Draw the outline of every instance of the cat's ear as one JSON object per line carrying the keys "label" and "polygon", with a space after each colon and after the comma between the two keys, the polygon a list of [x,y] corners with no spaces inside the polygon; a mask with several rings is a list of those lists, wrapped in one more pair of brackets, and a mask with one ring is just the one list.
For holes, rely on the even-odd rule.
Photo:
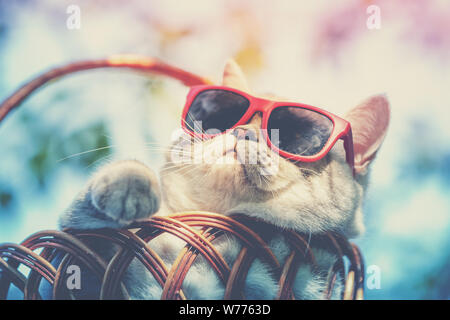
{"label": "cat's ear", "polygon": [[353,137],[354,151],[355,169],[356,173],[362,175],[366,174],[368,166],[374,158],[386,135],[390,117],[390,110],[389,103],[385,95],[376,95],[366,100],[348,112],[345,118],[351,123]]}
{"label": "cat's ear", "polygon": [[228,59],[225,66],[223,76],[223,82],[222,80],[223,85],[247,92],[249,91],[248,85],[245,77],[241,69],[234,59]]}

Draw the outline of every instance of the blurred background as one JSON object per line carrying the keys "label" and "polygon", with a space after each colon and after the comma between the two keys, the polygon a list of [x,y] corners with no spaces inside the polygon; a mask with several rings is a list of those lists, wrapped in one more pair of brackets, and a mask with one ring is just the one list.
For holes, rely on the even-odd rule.
{"label": "blurred background", "polygon": [[[0,101],[7,96],[23,82],[50,67],[81,59],[99,58],[119,53],[132,53],[152,56],[219,82],[226,59],[233,56],[242,67],[254,92],[269,92],[321,107],[340,115],[370,95],[386,92],[391,103],[392,119],[388,135],[373,166],[371,185],[365,206],[366,234],[358,240],[368,265],[377,265],[381,272],[381,288],[365,290],[367,299],[450,299],[450,3],[446,0],[364,1],[360,0],[332,1],[198,1],[40,0],[0,0]],[[156,76],[149,77],[118,70],[96,70],[76,74],[47,86],[29,99],[0,124],[0,242],[19,242],[32,232],[56,227],[57,217],[69,204],[93,171],[104,162],[124,158],[137,158],[156,168],[162,164],[162,151],[150,146],[169,143],[172,131],[177,128],[187,88],[172,80]],[[69,5],[76,5],[80,10],[80,29],[67,27]],[[369,29],[366,22],[372,14],[366,8],[376,4],[380,10],[380,28]]]}

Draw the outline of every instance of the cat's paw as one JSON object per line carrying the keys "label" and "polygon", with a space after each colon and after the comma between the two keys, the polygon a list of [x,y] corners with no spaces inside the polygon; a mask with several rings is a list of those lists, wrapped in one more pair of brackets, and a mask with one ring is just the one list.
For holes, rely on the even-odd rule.
{"label": "cat's paw", "polygon": [[122,224],[127,224],[138,219],[146,218],[159,210],[161,196],[158,181],[155,173],[142,163],[135,161],[120,161],[101,169],[93,179],[90,188],[91,200],[94,207],[111,219]]}

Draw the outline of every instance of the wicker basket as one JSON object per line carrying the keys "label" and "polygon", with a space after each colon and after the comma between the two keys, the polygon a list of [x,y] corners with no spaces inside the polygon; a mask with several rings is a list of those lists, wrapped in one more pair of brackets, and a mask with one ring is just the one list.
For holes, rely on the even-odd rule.
{"label": "wicker basket", "polygon": [[[80,261],[102,280],[99,299],[129,299],[128,293],[120,280],[133,258],[137,258],[154,277],[163,289],[161,299],[187,299],[181,288],[185,277],[197,256],[202,255],[223,282],[225,289],[224,299],[244,299],[243,290],[247,273],[251,264],[255,258],[263,259],[272,269],[273,273],[278,279],[279,288],[277,299],[294,299],[292,285],[300,263],[306,262],[314,266],[315,258],[306,241],[304,236],[292,231],[280,230],[244,216],[228,217],[218,214],[202,212],[186,212],[164,217],[156,217],[131,225],[132,229],[117,230],[113,229],[50,231],[37,232],[18,245],[9,243],[0,245],[0,269],[2,273],[0,280],[0,299],[6,299],[11,282],[22,291],[25,299],[40,299],[38,288],[43,277],[53,286],[53,299],[71,299],[75,298],[66,287],[67,267],[75,260]],[[314,237],[310,242],[325,243],[330,250],[340,257],[328,274],[328,287],[323,294],[324,299],[330,299],[337,278],[342,279],[344,288],[342,299],[363,299],[364,268],[359,248],[339,235],[329,233],[324,235]],[[187,242],[170,269],[165,266],[162,260],[147,242],[167,232]],[[271,232],[282,232],[290,244],[292,251],[282,266],[255,227],[260,230],[262,225],[265,230],[272,228]],[[233,265],[228,265],[214,246],[214,239],[225,234],[232,235],[240,240],[242,248]],[[91,240],[96,238],[110,241],[118,245],[120,249],[110,261],[105,261],[83,242],[87,239]],[[54,266],[50,263],[57,254],[63,252],[64,256],[59,265]],[[27,275],[17,269],[21,265],[28,267],[30,271]],[[39,254],[34,251],[43,248]]]}

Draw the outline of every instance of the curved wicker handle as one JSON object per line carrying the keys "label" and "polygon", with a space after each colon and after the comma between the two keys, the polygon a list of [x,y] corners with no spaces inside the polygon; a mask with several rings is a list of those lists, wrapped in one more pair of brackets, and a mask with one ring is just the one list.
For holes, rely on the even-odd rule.
{"label": "curved wicker handle", "polygon": [[80,61],[71,63],[58,67],[53,68],[46,72],[30,80],[20,87],[0,104],[0,122],[7,116],[10,111],[17,107],[32,93],[50,81],[79,71],[102,68],[116,68],[129,69],[146,73],[150,73],[161,74],[178,80],[187,86],[206,84],[212,84],[209,80],[179,68],[165,63],[154,58],[134,55],[116,55],[105,59]]}

